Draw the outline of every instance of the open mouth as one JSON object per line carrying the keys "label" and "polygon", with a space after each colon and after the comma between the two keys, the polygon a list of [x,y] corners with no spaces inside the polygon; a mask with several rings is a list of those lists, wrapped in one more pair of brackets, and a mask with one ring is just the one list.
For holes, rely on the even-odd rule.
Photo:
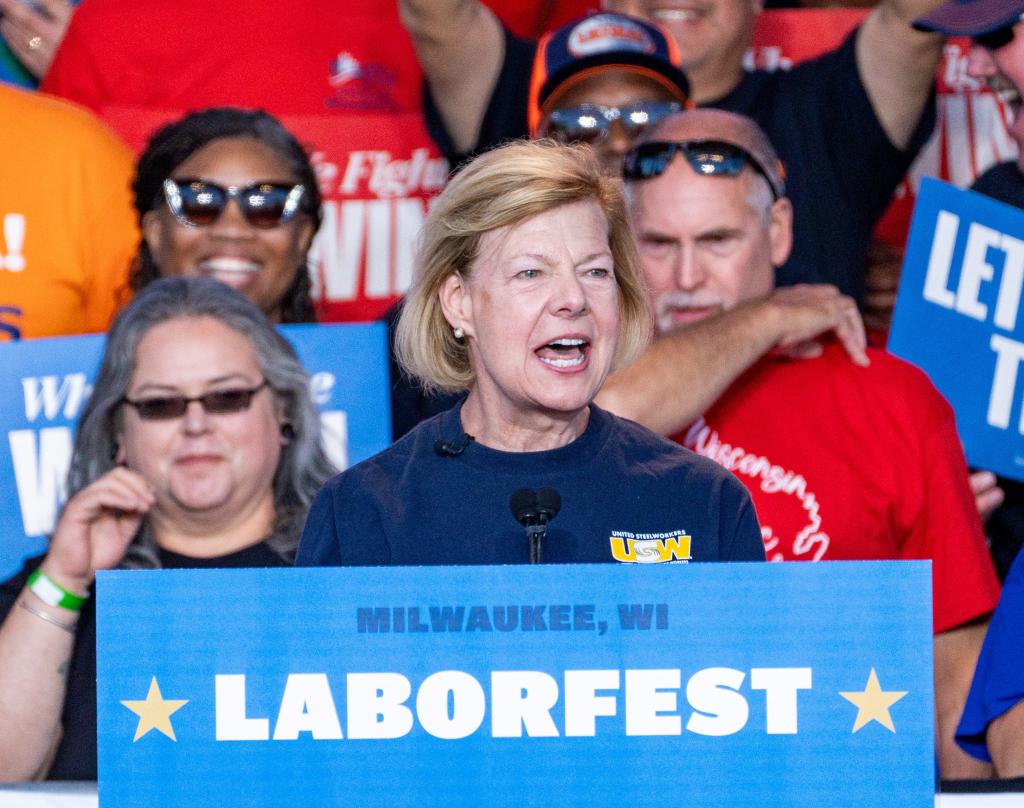
{"label": "open mouth", "polygon": [[582,365],[586,361],[590,346],[589,340],[573,337],[563,337],[549,343],[536,350],[536,354],[541,361],[550,366],[559,369],[571,369]]}

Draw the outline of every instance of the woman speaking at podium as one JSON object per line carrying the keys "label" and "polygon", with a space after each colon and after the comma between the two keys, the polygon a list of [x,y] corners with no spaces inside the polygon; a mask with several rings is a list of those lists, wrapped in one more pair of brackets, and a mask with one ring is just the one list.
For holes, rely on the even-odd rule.
{"label": "woman speaking at podium", "polygon": [[423,227],[417,274],[397,327],[396,352],[401,365],[431,390],[468,392],[457,406],[419,425],[390,448],[335,477],[318,493],[307,520],[296,563],[303,565],[471,564],[736,560],[763,560],[763,545],[752,505],[742,485],[719,466],[591,403],[611,370],[630,361],[647,341],[651,324],[620,182],[604,175],[590,149],[542,142],[516,142],[484,154],[453,178],[436,202]]}

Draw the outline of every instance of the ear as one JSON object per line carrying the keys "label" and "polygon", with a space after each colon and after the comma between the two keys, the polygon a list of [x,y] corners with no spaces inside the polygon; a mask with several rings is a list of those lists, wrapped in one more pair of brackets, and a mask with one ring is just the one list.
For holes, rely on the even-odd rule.
{"label": "ear", "polygon": [[788,259],[792,249],[793,239],[792,231],[793,219],[792,204],[788,198],[782,197],[773,203],[770,214],[769,234],[772,266],[776,268],[785,263]]}
{"label": "ear", "polygon": [[302,255],[307,255],[310,250],[316,234],[313,221],[309,216],[303,215],[300,218],[300,222],[298,234],[298,245]]}
{"label": "ear", "polygon": [[453,272],[444,280],[438,293],[441,306],[445,318],[453,329],[460,326],[468,337],[473,335],[472,318],[472,301],[465,278],[459,272]]}
{"label": "ear", "polygon": [[160,212],[157,208],[146,212],[141,219],[141,230],[143,238],[155,260],[160,263],[158,256],[162,254],[163,236],[163,224],[160,217]]}

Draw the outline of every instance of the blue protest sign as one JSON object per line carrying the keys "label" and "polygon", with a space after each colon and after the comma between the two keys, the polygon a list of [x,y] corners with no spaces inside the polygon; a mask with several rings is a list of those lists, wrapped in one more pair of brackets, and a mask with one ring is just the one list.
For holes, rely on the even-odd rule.
{"label": "blue protest sign", "polygon": [[97,595],[100,806],[404,806],[750,806],[931,806],[934,782],[930,577],[928,561],[777,565],[629,565],[122,571],[99,573]]}
{"label": "blue protest sign", "polygon": [[1024,384],[1018,384],[1024,352],[1024,325],[1019,308],[1024,280],[1024,211],[925,177],[918,193],[888,346],[891,351],[921,367],[952,404],[969,463],[1024,481]]}
{"label": "blue protest sign", "polygon": [[[15,572],[22,558],[42,551],[66,496],[65,481],[71,457],[75,424],[89,396],[105,343],[102,334],[0,343],[0,435],[7,436],[0,451],[0,555],[0,580]],[[320,408],[325,448],[335,465],[342,469],[387,447],[391,434],[385,325],[381,324],[359,325],[299,325],[282,327],[311,376],[311,393]]]}

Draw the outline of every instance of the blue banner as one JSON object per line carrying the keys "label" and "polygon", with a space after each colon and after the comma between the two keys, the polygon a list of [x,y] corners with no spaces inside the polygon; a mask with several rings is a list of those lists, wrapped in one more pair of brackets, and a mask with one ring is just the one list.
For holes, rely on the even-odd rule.
{"label": "blue banner", "polygon": [[[24,557],[42,551],[66,496],[65,480],[71,457],[76,421],[91,391],[106,339],[101,335],[0,342],[0,432],[5,438],[0,450],[0,581],[16,571]],[[360,325],[295,325],[282,327],[311,376],[311,393],[321,410],[324,446],[333,462],[342,469],[381,450],[391,442],[390,406],[385,326],[381,324]]]}
{"label": "blue banner", "polygon": [[918,194],[888,346],[891,351],[921,367],[956,410],[958,429],[970,464],[1024,481],[1024,383],[1019,384],[1024,356],[1024,328],[1020,308],[1024,274],[1024,211],[925,177]]}
{"label": "blue banner", "polygon": [[508,566],[101,572],[98,577],[99,789],[101,806],[310,806],[596,806],[932,806],[934,783],[930,564],[926,562],[842,562],[814,564]]}

